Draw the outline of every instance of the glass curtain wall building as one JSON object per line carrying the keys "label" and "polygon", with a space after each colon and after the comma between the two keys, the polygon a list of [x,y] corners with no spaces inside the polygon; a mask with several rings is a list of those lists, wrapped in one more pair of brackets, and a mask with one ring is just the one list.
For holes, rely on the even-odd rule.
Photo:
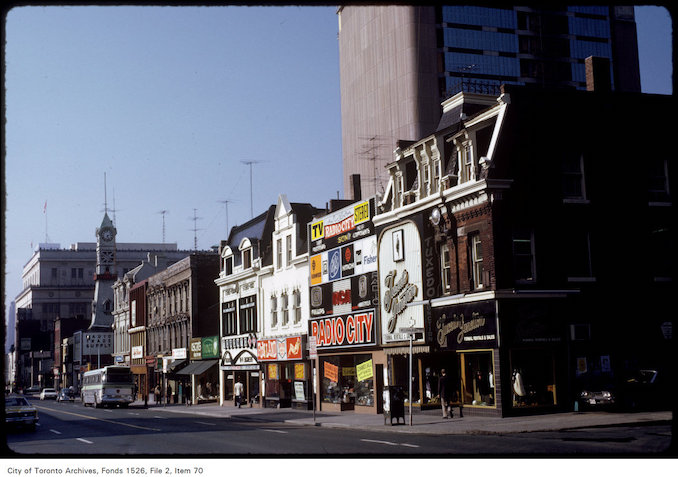
{"label": "glass curtain wall building", "polygon": [[576,6],[557,8],[451,6],[346,6],[338,8],[344,185],[345,197],[357,199],[355,177],[359,175],[362,197],[382,192],[387,183],[386,164],[392,161],[392,153],[400,140],[416,140],[435,131],[440,117],[442,101],[460,91],[495,94],[501,84],[517,84],[538,87],[586,88],[584,59],[592,55],[610,59],[611,90],[641,92],[635,19],[633,6]]}

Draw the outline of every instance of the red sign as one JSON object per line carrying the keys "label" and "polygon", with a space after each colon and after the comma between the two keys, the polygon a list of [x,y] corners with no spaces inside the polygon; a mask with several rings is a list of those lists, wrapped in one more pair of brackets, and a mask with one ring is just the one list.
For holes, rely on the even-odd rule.
{"label": "red sign", "polygon": [[375,333],[374,312],[370,310],[360,313],[323,318],[317,320],[309,321],[309,335],[316,338],[318,348],[334,348],[375,344]]}
{"label": "red sign", "polygon": [[273,339],[266,339],[258,340],[257,345],[257,359],[260,361],[278,361],[302,359],[303,355],[302,342],[301,336]]}

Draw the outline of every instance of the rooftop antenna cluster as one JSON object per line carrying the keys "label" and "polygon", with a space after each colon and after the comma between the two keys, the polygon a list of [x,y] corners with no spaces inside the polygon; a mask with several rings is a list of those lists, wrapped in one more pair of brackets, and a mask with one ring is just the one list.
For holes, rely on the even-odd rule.
{"label": "rooftop antenna cluster", "polygon": [[194,225],[193,229],[191,229],[194,233],[194,249],[196,252],[198,248],[197,243],[197,231],[202,229],[197,228],[197,221],[202,219],[202,217],[198,217],[197,214],[197,209],[193,208],[194,213],[192,218],[189,218],[189,220],[193,220],[194,224]]}
{"label": "rooftop antenna cluster", "polygon": [[164,209],[162,210],[157,212],[157,213],[162,215],[162,243],[164,244],[166,239],[165,230],[165,217],[169,212],[168,210]]}

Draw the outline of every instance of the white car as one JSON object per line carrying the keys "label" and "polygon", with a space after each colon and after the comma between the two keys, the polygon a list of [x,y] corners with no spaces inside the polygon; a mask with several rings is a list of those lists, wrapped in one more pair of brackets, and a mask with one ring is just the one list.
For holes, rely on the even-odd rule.
{"label": "white car", "polygon": [[52,388],[43,388],[40,394],[40,400],[51,399],[56,399],[57,397],[57,393],[56,389]]}

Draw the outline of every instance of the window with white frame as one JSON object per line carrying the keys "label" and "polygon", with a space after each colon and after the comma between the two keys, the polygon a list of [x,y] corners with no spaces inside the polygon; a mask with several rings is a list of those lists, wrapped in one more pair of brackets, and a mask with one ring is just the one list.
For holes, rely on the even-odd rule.
{"label": "window with white frame", "polygon": [[482,244],[479,233],[470,234],[469,240],[469,244],[471,272],[471,289],[480,289],[484,287],[483,278],[483,257]]}
{"label": "window with white frame", "polygon": [[449,293],[451,290],[451,281],[452,277],[451,272],[451,262],[449,246],[447,244],[443,244],[440,251],[441,261],[441,277],[442,287],[443,293]]}
{"label": "window with white frame", "polygon": [[295,290],[294,290],[293,296],[294,302],[294,323],[297,324],[301,322],[302,313],[301,310],[301,293],[299,289]]}
{"label": "window with white frame", "polygon": [[514,279],[518,282],[532,282],[536,281],[536,274],[534,248],[534,235],[531,229],[525,228],[516,228],[513,233],[513,249],[514,271]]}
{"label": "window with white frame", "polygon": [[281,269],[283,265],[282,260],[283,255],[282,244],[282,240],[280,237],[276,242],[276,252],[277,260],[276,267],[277,269]]}
{"label": "window with white frame", "polygon": [[433,175],[431,185],[431,193],[435,193],[438,192],[441,173],[441,164],[439,158],[433,161],[432,169]]}
{"label": "window with white frame", "polygon": [[289,323],[289,304],[287,291],[281,294],[282,316],[282,326],[287,326]]}
{"label": "window with white frame", "polygon": [[463,183],[471,180],[473,172],[473,149],[470,143],[466,143],[460,150],[461,154],[460,163],[461,164],[460,183]]}
{"label": "window with white frame", "polygon": [[286,236],[286,265],[288,266],[291,264],[293,256],[292,251],[292,237],[293,236],[290,235]]}
{"label": "window with white frame", "polygon": [[562,186],[563,198],[566,200],[582,200],[586,199],[584,168],[584,158],[582,154],[573,152],[565,152],[562,157]]}
{"label": "window with white frame", "polygon": [[275,295],[271,295],[270,301],[271,309],[271,327],[276,327],[278,324],[278,309],[277,298]]}
{"label": "window with white frame", "polygon": [[242,257],[243,269],[250,269],[252,266],[252,250],[251,248],[247,248],[242,251]]}
{"label": "window with white frame", "polygon": [[426,197],[429,193],[431,180],[430,179],[430,166],[428,162],[422,163],[423,169],[422,173],[423,177],[423,186],[421,190],[421,197]]}

